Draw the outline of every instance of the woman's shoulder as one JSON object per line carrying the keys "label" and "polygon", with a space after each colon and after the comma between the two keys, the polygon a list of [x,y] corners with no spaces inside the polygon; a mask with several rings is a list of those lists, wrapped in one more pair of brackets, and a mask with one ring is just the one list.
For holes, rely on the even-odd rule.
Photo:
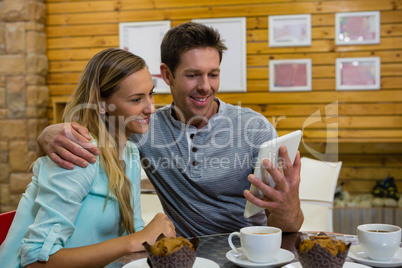
{"label": "woman's shoulder", "polygon": [[94,163],[89,163],[87,167],[83,168],[75,165],[73,169],[66,169],[60,166],[56,163],[48,156],[44,156],[38,158],[33,165],[32,171],[35,176],[38,176],[40,173],[45,171],[46,173],[62,175],[63,174],[71,176],[74,175],[83,175],[86,177],[94,177],[99,167],[99,158],[97,155],[97,161]]}

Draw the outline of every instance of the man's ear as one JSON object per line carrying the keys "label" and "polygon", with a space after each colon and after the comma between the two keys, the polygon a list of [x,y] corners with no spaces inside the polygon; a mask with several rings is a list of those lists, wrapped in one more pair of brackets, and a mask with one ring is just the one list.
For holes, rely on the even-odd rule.
{"label": "man's ear", "polygon": [[173,84],[173,76],[168,66],[164,63],[163,62],[160,66],[160,69],[162,78],[168,86],[172,86]]}

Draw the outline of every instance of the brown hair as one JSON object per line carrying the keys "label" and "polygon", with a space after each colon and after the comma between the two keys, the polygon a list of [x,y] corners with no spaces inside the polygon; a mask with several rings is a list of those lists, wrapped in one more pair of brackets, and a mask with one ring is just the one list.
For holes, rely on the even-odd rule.
{"label": "brown hair", "polygon": [[161,61],[166,64],[171,71],[173,76],[176,69],[180,62],[180,58],[182,53],[194,48],[205,47],[213,47],[217,49],[221,63],[223,51],[227,49],[221,40],[219,32],[213,28],[200,23],[188,22],[175,27],[169,30],[164,37],[161,44]]}

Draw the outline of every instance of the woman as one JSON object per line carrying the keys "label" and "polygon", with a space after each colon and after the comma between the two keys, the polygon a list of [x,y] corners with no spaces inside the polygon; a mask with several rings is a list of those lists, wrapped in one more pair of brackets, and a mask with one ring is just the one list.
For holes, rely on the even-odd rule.
{"label": "woman", "polygon": [[65,121],[71,120],[87,127],[92,137],[92,142],[100,148],[100,154],[95,164],[91,164],[86,168],[76,167],[72,170],[66,170],[58,166],[47,157],[38,158],[33,167],[33,178],[22,198],[8,236],[0,249],[0,263],[9,267],[41,267],[45,265],[59,267],[98,267],[103,266],[120,257],[132,252],[143,250],[142,243],[146,241],[152,245],[162,232],[165,236],[175,236],[174,226],[167,216],[160,212],[144,229],[140,206],[140,168],[138,148],[127,139],[131,133],[144,133],[148,130],[150,114],[154,113],[153,85],[151,77],[143,59],[126,51],[118,49],[107,49],[95,55],[86,66],[64,114]]}

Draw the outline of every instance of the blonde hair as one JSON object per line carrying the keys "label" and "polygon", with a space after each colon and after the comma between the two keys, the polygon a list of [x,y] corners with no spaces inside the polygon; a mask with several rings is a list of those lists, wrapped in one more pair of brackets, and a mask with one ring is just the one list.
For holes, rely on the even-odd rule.
{"label": "blonde hair", "polygon": [[100,106],[101,100],[107,98],[117,91],[121,82],[130,75],[146,67],[145,61],[140,57],[126,51],[119,49],[110,48],[97,53],[87,64],[71,97],[71,101],[66,106],[63,116],[64,121],[74,121],[88,128],[92,136],[97,140],[100,151],[100,162],[108,178],[108,192],[105,207],[111,192],[117,198],[119,206],[120,216],[119,222],[128,234],[135,232],[131,190],[132,185],[125,173],[125,164],[119,152],[118,139],[119,136],[114,133],[113,125],[109,126],[107,117],[102,118],[100,112]]}

